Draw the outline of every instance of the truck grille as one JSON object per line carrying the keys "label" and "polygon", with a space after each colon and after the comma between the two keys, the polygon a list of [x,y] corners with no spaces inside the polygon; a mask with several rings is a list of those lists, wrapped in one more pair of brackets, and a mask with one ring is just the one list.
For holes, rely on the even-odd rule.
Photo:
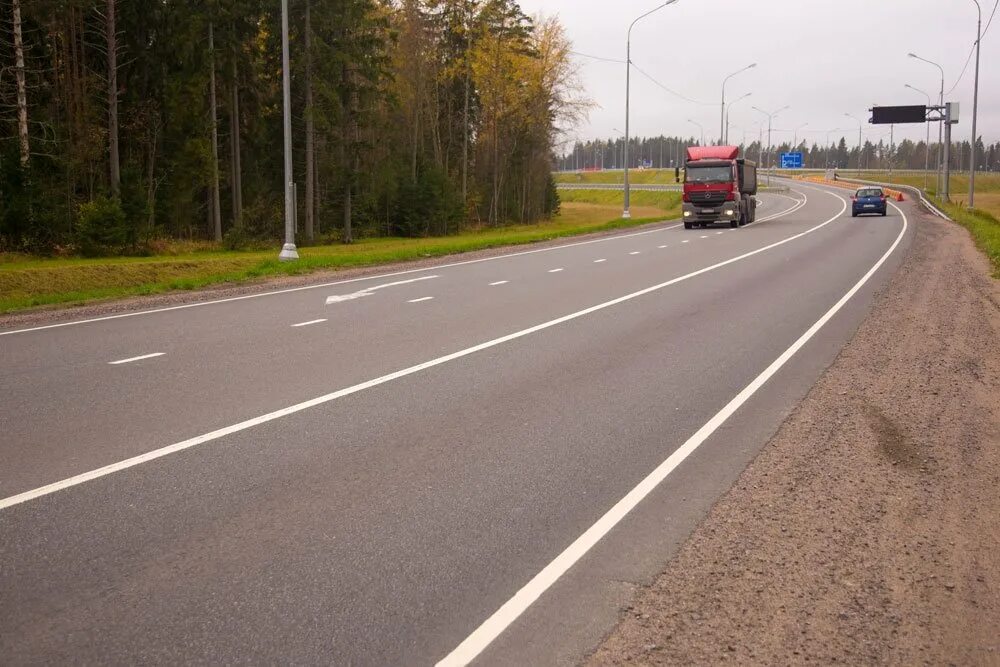
{"label": "truck grille", "polygon": [[702,205],[717,206],[723,203],[726,199],[727,192],[721,191],[704,191],[702,192],[694,192],[689,194],[689,198],[692,203]]}

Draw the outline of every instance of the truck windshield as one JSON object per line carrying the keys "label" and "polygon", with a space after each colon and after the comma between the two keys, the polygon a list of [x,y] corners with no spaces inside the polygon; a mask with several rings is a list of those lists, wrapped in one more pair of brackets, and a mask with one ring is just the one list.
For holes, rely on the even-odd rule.
{"label": "truck windshield", "polygon": [[710,183],[729,182],[733,180],[731,167],[727,166],[719,166],[693,167],[689,166],[686,170],[685,181],[691,183]]}

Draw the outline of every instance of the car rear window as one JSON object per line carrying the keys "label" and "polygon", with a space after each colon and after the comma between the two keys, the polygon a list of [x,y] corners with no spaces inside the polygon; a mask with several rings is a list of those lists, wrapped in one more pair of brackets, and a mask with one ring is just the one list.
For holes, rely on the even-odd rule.
{"label": "car rear window", "polygon": [[875,188],[870,188],[868,189],[861,189],[857,191],[857,197],[881,197],[883,193],[881,189]]}

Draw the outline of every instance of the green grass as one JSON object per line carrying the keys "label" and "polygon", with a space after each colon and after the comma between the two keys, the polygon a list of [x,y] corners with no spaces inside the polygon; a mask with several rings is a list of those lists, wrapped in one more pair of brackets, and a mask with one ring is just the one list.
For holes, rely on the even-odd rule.
{"label": "green grass", "polygon": [[[630,193],[630,206],[655,207],[667,213],[679,213],[680,207],[681,193],[677,191],[635,191]],[[594,204],[613,205],[620,209],[622,207],[624,194],[622,190],[577,190],[560,190],[559,195],[561,202],[565,203],[580,202]]]}
{"label": "green grass", "polygon": [[679,209],[677,193],[635,193],[633,200],[635,218],[621,220],[621,192],[582,192],[564,193],[563,213],[548,223],[479,230],[447,237],[366,239],[350,245],[343,244],[300,248],[300,261],[285,263],[277,261],[278,246],[268,250],[243,252],[212,250],[209,244],[192,245],[193,251],[165,257],[88,259],[76,258],[43,259],[14,254],[0,255],[0,314],[41,306],[70,305],[99,300],[195,289],[217,284],[247,282],[271,277],[401,262],[503,246],[525,244],[563,237],[635,226],[673,216]]}
{"label": "green grass", "polygon": [[987,256],[991,263],[994,277],[1000,278],[1000,219],[989,212],[977,208],[970,211],[966,207],[952,203],[946,204],[936,198],[932,198],[936,204],[954,220],[969,230],[977,247]]}

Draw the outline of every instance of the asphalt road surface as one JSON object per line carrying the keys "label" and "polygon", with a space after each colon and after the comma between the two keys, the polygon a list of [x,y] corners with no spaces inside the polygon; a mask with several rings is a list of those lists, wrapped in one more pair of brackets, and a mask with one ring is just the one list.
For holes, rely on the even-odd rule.
{"label": "asphalt road surface", "polygon": [[199,305],[0,334],[0,663],[217,663],[426,664],[438,661],[525,664],[576,662],[609,630],[634,587],[656,573],[849,339],[908,246],[907,203],[887,217],[852,219],[844,192],[797,184],[787,193],[762,194],[761,221],[739,230],[663,227],[497,257]]}

